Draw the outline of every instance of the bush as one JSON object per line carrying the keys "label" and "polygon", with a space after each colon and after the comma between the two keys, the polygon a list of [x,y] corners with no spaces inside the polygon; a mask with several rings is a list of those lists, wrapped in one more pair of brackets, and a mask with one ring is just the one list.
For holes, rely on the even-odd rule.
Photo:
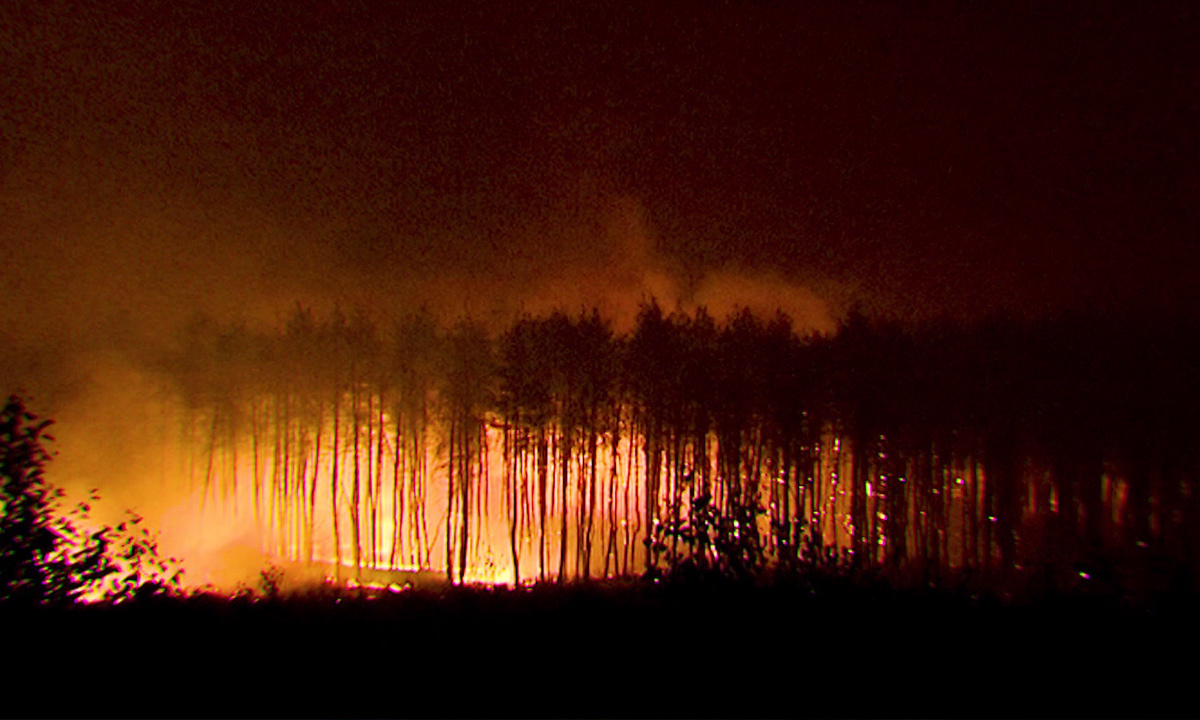
{"label": "bush", "polygon": [[43,471],[50,458],[43,441],[54,439],[44,432],[51,422],[39,419],[26,409],[21,399],[12,395],[0,412],[0,601],[39,604],[69,603],[84,599],[119,601],[178,589],[181,572],[174,559],[160,560],[153,535],[138,526],[141,519],[135,516],[113,528],[105,526],[93,532],[82,531],[75,522],[86,521],[90,506],[83,502],[65,516],[58,511],[63,493],[46,482]]}
{"label": "bush", "polygon": [[808,584],[850,580],[870,581],[875,579],[870,572],[856,571],[850,549],[824,545],[817,531],[801,532],[799,551],[770,555],[759,530],[759,519],[766,511],[760,506],[734,502],[723,512],[707,492],[693,498],[688,515],[676,521],[669,519],[656,527],[655,537],[648,542],[651,551],[662,557],[665,567],[653,566],[647,574],[653,579],[759,582],[776,580],[801,581]]}
{"label": "bush", "polygon": [[[676,579],[725,579],[737,581],[749,581],[761,577],[767,567],[767,558],[758,528],[758,517],[765,512],[761,507],[734,503],[728,512],[722,513],[709,494],[705,493],[692,500],[690,514],[676,522],[669,520],[657,527],[651,548],[656,553],[662,553],[667,567],[667,575]],[[651,575],[659,575],[658,568],[652,568]]]}

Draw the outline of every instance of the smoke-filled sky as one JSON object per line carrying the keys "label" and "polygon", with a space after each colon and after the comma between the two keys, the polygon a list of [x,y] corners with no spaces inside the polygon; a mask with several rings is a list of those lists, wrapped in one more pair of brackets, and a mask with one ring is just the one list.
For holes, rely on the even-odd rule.
{"label": "smoke-filled sky", "polygon": [[358,308],[384,320],[425,305],[445,319],[466,314],[497,328],[519,313],[599,306],[621,329],[650,295],[669,308],[706,306],[719,318],[739,306],[789,312],[801,329],[831,330],[852,306],[905,319],[1047,314],[1082,308],[1135,314],[1194,313],[1200,306],[1200,162],[1200,14],[1192,2],[673,3],[95,2],[0,2],[0,393],[19,391],[59,424],[52,481],[72,489],[101,487],[110,517],[129,506],[163,528],[165,547],[196,567],[232,567],[228,553],[257,547],[253,527],[235,524],[216,529],[186,520],[190,500],[166,490],[182,467],[161,385],[145,365],[196,314],[221,322],[278,323],[295,306]]}
{"label": "smoke-filled sky", "polygon": [[1200,23],[1193,3],[578,3],[7,2],[0,9],[0,324],[4,369],[17,383],[36,376],[45,395],[68,391],[73,352],[117,343],[135,347],[166,334],[196,311],[222,318],[278,319],[296,300],[326,308],[335,303],[393,312],[425,301],[441,312],[489,318],[516,311],[599,305],[619,320],[649,294],[690,306],[781,305],[803,326],[827,329],[852,304],[902,317],[976,317],[989,312],[1045,313],[1080,307],[1137,312],[1190,312],[1200,299],[1197,147]]}

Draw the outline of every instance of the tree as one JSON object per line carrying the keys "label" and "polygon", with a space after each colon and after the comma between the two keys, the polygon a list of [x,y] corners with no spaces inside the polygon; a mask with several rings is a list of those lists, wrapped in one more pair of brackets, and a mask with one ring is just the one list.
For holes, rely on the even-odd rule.
{"label": "tree", "polygon": [[[104,527],[88,534],[56,511],[63,492],[45,482],[44,467],[50,458],[43,441],[53,439],[44,432],[51,423],[28,412],[20,398],[11,395],[0,415],[0,601],[47,604],[73,602],[90,595],[118,602],[144,593],[177,588],[180,571],[174,568],[174,560],[160,561],[153,538],[144,530],[136,532],[134,527],[141,521],[137,517],[114,528]],[[71,515],[85,520],[90,506],[81,503]]]}

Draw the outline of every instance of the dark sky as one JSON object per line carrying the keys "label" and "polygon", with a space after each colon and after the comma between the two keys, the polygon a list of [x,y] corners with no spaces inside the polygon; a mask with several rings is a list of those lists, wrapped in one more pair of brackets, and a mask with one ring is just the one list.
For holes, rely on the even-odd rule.
{"label": "dark sky", "polygon": [[854,303],[907,317],[1054,312],[1079,306],[1140,313],[1192,312],[1200,298],[1200,177],[1198,163],[1200,21],[1194,3],[544,3],[252,3],[7,2],[0,9],[0,330],[13,366],[54,363],[52,350],[123,334],[135,339],[160,334],[191,312],[276,317],[296,300],[394,307],[424,300],[483,315],[497,303],[536,309],[559,303],[619,303],[656,291],[718,306],[752,296],[780,301],[818,327]]}

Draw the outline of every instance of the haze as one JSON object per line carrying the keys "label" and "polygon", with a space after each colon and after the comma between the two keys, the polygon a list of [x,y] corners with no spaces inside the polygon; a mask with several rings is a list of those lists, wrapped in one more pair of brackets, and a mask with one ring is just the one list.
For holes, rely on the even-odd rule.
{"label": "haze", "polygon": [[99,485],[114,504],[162,511],[133,479],[169,474],[168,419],[146,420],[160,387],[145,368],[191,318],[202,315],[223,323],[277,324],[297,302],[326,311],[336,305],[391,318],[425,304],[443,319],[468,315],[495,326],[525,312],[598,307],[620,327],[646,298],[723,315],[737,307],[787,311],[800,327],[829,333],[851,306],[908,320],[1097,311],[1118,315],[1196,313],[1199,92],[1197,13],[1189,3],[923,4],[704,4],[684,10],[665,2],[583,7],[345,3],[17,3],[0,7],[0,371],[5,391],[30,394],[33,408],[60,421],[60,471],[72,485]]}

